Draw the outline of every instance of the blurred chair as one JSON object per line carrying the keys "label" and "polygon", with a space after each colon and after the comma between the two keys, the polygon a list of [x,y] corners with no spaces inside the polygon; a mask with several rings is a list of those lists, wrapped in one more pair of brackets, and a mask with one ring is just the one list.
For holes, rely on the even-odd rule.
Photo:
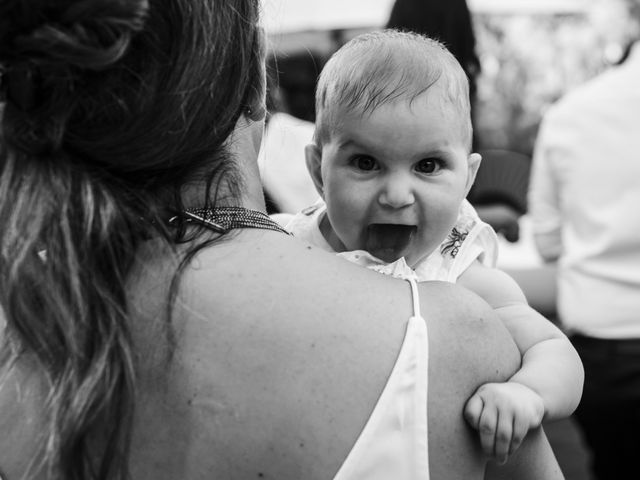
{"label": "blurred chair", "polygon": [[531,164],[530,159],[527,155],[513,151],[496,149],[478,150],[483,157],[474,184],[469,193],[468,199],[476,209],[483,220],[491,225],[498,233],[502,233],[509,242],[516,242],[519,237],[518,218],[527,212],[527,193]]}
{"label": "blurred chair", "polygon": [[527,212],[527,193],[531,164],[530,157],[524,154],[508,150],[488,149],[478,151],[483,158],[473,186],[469,194],[469,201],[475,205],[484,205],[502,203],[511,207],[521,215]]}

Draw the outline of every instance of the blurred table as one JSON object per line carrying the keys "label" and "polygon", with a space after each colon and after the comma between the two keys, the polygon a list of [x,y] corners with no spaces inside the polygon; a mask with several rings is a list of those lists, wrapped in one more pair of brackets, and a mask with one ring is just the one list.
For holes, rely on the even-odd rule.
{"label": "blurred table", "polygon": [[545,264],[537,252],[534,244],[532,226],[530,217],[525,214],[519,218],[518,222],[520,230],[518,242],[510,243],[499,234],[499,246],[498,267],[511,275],[521,287],[530,305],[543,315],[552,320],[556,318],[556,301],[557,295],[556,268],[555,264]]}

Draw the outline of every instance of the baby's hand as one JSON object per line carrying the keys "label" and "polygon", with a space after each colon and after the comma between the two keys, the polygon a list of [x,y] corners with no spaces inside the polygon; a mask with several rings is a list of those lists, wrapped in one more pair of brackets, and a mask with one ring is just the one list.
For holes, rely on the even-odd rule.
{"label": "baby's hand", "polygon": [[488,383],[481,386],[467,402],[464,413],[466,419],[472,427],[479,431],[483,452],[500,463],[506,462],[509,456],[517,450],[530,429],[540,427],[544,414],[544,406],[542,398],[530,388],[515,382]]}

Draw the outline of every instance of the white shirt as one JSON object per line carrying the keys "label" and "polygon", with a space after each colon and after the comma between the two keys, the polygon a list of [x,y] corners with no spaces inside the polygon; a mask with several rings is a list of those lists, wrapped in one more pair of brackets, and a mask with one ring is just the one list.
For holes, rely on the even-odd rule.
{"label": "white shirt", "polygon": [[540,254],[547,260],[558,260],[558,313],[561,321],[568,330],[599,338],[640,338],[640,44],[636,44],[626,62],[604,73],[570,93],[550,109],[543,120],[535,147],[529,195],[529,212],[533,221],[534,238]]}

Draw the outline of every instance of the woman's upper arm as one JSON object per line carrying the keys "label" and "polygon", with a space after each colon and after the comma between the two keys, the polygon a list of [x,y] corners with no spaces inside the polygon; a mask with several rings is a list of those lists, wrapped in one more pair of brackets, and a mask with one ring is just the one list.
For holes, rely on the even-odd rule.
{"label": "woman's upper arm", "polygon": [[[482,383],[506,381],[520,367],[520,354],[511,336],[490,306],[474,293],[453,286],[434,292],[443,301],[437,302],[435,307],[423,302],[423,314],[429,326],[430,361],[429,376],[429,437],[431,444],[431,473],[435,479],[440,471],[446,479],[448,457],[445,453],[447,448],[461,453],[453,462],[469,461],[487,462],[481,453],[477,433],[469,428],[459,428],[463,423],[462,410],[468,399]],[[531,431],[516,454],[502,468],[489,464],[485,478],[492,480],[510,479],[529,480],[562,480],[563,476],[545,435],[542,429]]]}
{"label": "woman's upper arm", "polygon": [[505,381],[516,372],[520,364],[520,356],[515,344],[495,313],[480,297],[469,291],[452,284],[442,285],[437,282],[427,282],[421,285],[422,313],[428,326],[429,344],[429,432],[431,473],[433,478],[449,478],[452,472],[460,472],[459,478],[477,478],[484,470],[486,459],[482,454],[478,435],[464,422],[463,411],[468,398],[484,383]]}
{"label": "woman's upper arm", "polygon": [[523,480],[563,480],[564,476],[544,432],[542,428],[530,431],[519,449],[511,456],[506,464],[501,466],[491,462],[488,465],[485,477],[486,480],[510,480],[514,479]]}
{"label": "woman's upper arm", "polygon": [[[519,368],[520,358],[516,345],[494,310],[485,301],[472,291],[449,284],[440,284],[434,292],[440,302],[423,302],[423,315],[428,324],[430,344],[436,347],[432,354],[445,356],[450,364],[462,366],[469,362],[470,366],[460,376],[473,384],[475,380],[482,382],[499,377],[509,378],[512,373]],[[441,282],[427,282],[426,285],[433,283]]]}

